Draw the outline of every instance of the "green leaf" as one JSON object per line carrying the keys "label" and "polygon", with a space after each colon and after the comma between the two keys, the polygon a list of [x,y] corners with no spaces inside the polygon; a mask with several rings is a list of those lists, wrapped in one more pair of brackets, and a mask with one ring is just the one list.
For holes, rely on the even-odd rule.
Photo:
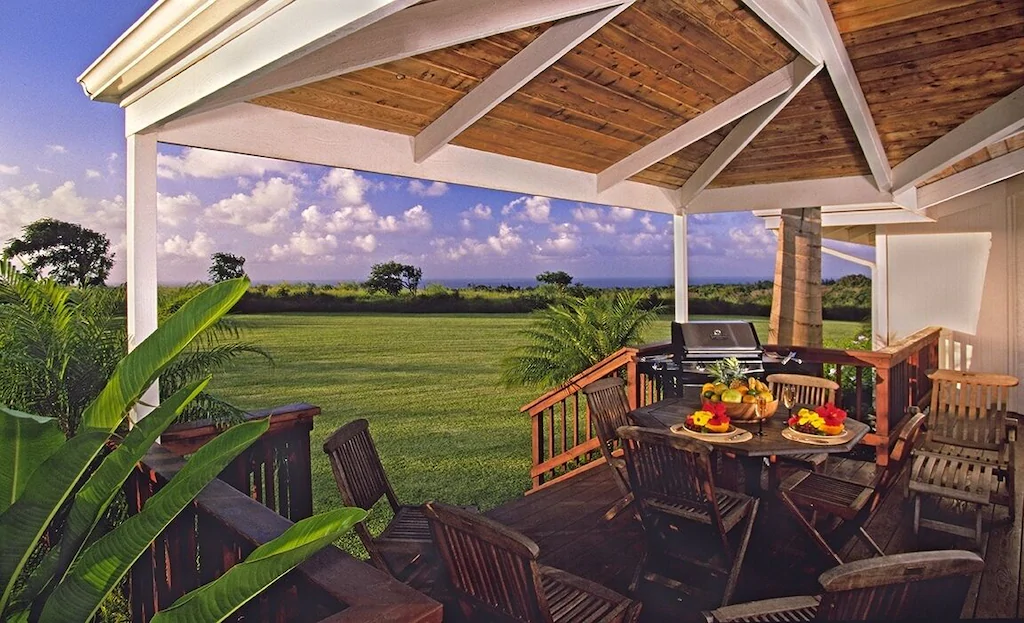
{"label": "green leaf", "polygon": [[210,380],[209,377],[187,386],[162,402],[158,407],[138,422],[119,445],[102,463],[86,482],[76,496],[64,530],[60,545],[60,563],[54,580],[59,582],[76,556],[137,464],[163,432],[198,394],[205,389]]}
{"label": "green leaf", "polygon": [[208,288],[187,302],[154,332],[119,362],[110,380],[96,399],[88,406],[83,414],[83,425],[88,428],[112,431],[118,424],[132,405],[136,403],[146,389],[155,382],[159,375],[196,336],[212,325],[238,301],[248,288],[249,279],[236,279],[219,283]]}
{"label": "green leaf", "polygon": [[6,408],[0,406],[0,437],[3,441],[3,451],[0,455],[0,512],[5,511],[20,496],[33,472],[57,450],[64,442],[64,436],[56,419],[37,416]]}
{"label": "green leaf", "polygon": [[87,433],[82,433],[65,442],[61,448],[35,470],[23,492],[16,502],[0,515],[0,535],[4,535],[0,543],[0,586],[4,588],[0,598],[0,614],[4,611],[11,596],[15,582],[38,543],[41,536],[83,475],[92,460],[101,450],[108,434],[94,431]]}
{"label": "green leaf", "polygon": [[157,613],[151,623],[189,623],[195,621],[214,623],[222,621],[283,575],[347,531],[356,523],[364,519],[367,513],[359,508],[343,508],[317,515],[296,523],[278,537],[254,550],[245,561],[234,566],[219,578],[179,598],[172,606]]}
{"label": "green leaf", "polygon": [[86,621],[93,616],[108,593],[118,584],[134,563],[167,526],[192,500],[213,479],[239,454],[269,428],[269,418],[235,426],[212,440],[197,451],[180,471],[156,494],[148,500],[141,512],[131,518],[87,547],[76,560],[67,575],[50,596],[41,614],[40,622]]}

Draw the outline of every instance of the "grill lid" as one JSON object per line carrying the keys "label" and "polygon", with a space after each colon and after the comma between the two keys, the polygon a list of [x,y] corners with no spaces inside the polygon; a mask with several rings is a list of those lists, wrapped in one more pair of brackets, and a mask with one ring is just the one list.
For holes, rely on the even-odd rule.
{"label": "grill lid", "polygon": [[733,357],[740,359],[761,359],[762,349],[753,324],[745,321],[695,321],[684,323],[673,322],[672,327],[672,339],[673,349],[680,358],[689,360],[702,359],[706,360]]}

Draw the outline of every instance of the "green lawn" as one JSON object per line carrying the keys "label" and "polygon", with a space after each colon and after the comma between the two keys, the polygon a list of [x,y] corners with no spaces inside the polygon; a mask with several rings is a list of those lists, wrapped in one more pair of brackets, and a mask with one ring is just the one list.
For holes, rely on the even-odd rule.
{"label": "green lawn", "polygon": [[[518,408],[540,395],[536,390],[503,388],[499,383],[501,359],[521,342],[515,332],[529,321],[526,315],[273,314],[235,317],[245,326],[245,339],[266,349],[274,359],[273,366],[257,358],[216,375],[211,391],[245,409],[255,409],[305,401],[323,408],[312,433],[312,461],[314,508],[319,511],[339,506],[341,502],[321,442],[343,423],[362,416],[368,420],[388,475],[400,500],[414,504],[434,498],[457,504],[474,504],[484,511],[520,495],[529,488],[531,438],[528,418]],[[826,322],[826,344],[852,339],[859,327],[858,323]],[[650,331],[650,342],[668,339],[670,322],[666,318]],[[760,336],[767,338],[767,319],[754,320]]]}

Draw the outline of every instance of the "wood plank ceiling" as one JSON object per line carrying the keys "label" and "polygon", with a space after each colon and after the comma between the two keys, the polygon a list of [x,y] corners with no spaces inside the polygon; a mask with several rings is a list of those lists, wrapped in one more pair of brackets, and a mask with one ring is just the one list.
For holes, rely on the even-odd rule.
{"label": "wood plank ceiling", "polygon": [[[797,54],[753,14],[734,0],[640,0],[455,138],[453,144],[593,173],[604,169],[793,61]],[[892,167],[1024,84],[1024,0],[829,0]],[[417,134],[548,28],[540,26],[502,34],[254,99],[257,104],[408,135]],[[712,183],[715,187],[871,174],[829,76],[822,71]],[[635,180],[671,188],[680,187],[729,132],[734,123],[637,174]],[[1021,146],[1018,136],[969,158],[973,165]],[[958,164],[933,179],[956,172]]]}

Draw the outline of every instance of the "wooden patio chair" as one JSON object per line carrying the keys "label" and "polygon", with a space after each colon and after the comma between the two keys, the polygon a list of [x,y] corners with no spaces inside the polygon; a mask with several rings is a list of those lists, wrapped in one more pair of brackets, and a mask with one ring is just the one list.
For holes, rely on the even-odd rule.
{"label": "wooden patio chair", "polygon": [[[936,370],[928,375],[933,382],[932,395],[927,417],[927,433],[922,447],[915,450],[908,489],[915,499],[914,530],[916,535],[922,526],[973,538],[979,546],[982,538],[982,512],[991,503],[1007,506],[1010,523],[1015,520],[1015,462],[1016,418],[1009,417],[1007,407],[1010,388],[1018,386],[1019,380],[1014,376],[942,370]],[[921,517],[921,499],[922,495],[932,495],[973,505],[975,517],[973,529],[939,520]]]}
{"label": "wooden patio chair", "polygon": [[427,502],[425,512],[447,573],[450,591],[456,596],[460,610],[471,621],[561,622],[635,622],[639,618],[641,604],[589,580],[538,563],[539,549],[536,543],[525,536],[487,517],[437,502]]}
{"label": "wooden patio chair", "polygon": [[364,522],[357,523],[354,528],[374,565],[402,581],[408,581],[424,555],[432,551],[433,547],[428,524],[421,507],[400,504],[387,477],[369,430],[367,419],[357,419],[342,426],[325,441],[323,449],[328,456],[344,505],[369,511],[382,497],[386,497],[393,514],[392,519],[379,535],[373,536]]}
{"label": "wooden patio chair", "polygon": [[[775,398],[780,399],[784,390],[788,389],[793,392],[795,404],[816,406],[828,403],[835,404],[836,393],[839,388],[838,383],[828,379],[813,376],[794,374],[773,374],[766,377],[770,392]],[[778,457],[779,462],[791,463],[813,471],[819,471],[824,465],[828,457],[825,453],[810,453]],[[775,489],[778,483],[772,482],[771,488]]]}
{"label": "wooden patio chair", "polygon": [[[779,487],[777,495],[823,553],[839,565],[844,563],[838,552],[854,535],[858,536],[879,555],[884,555],[883,551],[864,529],[864,525],[869,521],[890,491],[894,490],[907,466],[909,457],[920,436],[925,418],[924,414],[917,413],[906,417],[886,466],[878,470],[872,484],[865,485],[805,470],[792,474]],[[823,532],[815,524],[823,522],[839,524]]]}
{"label": "wooden patio chair", "polygon": [[[713,472],[714,449],[710,444],[654,429],[628,426],[618,428],[618,436],[622,440],[628,473],[647,542],[646,552],[633,582],[634,590],[642,573],[644,578],[674,588],[684,588],[683,584],[652,568],[679,560],[726,577],[721,604],[728,604],[735,590],[758,508],[758,500],[745,494],[716,487]],[[688,528],[701,527],[704,537],[685,536]],[[738,528],[738,544],[730,543],[730,534]],[[704,545],[715,546],[710,553],[700,551]]]}
{"label": "wooden patio chair", "polygon": [[983,571],[984,561],[976,554],[959,549],[897,554],[847,563],[829,570],[818,577],[824,591],[821,595],[776,598],[733,605],[702,613],[708,623],[813,621],[846,620],[948,620],[958,618],[974,575]]}
{"label": "wooden patio chair", "polygon": [[633,496],[630,488],[624,460],[618,448],[619,443],[616,431],[621,426],[631,425],[627,415],[631,411],[625,389],[625,381],[619,377],[609,377],[591,383],[582,389],[586,397],[589,416],[600,444],[600,450],[611,471],[614,480],[623,495],[604,515],[605,520],[610,520],[632,504]]}

